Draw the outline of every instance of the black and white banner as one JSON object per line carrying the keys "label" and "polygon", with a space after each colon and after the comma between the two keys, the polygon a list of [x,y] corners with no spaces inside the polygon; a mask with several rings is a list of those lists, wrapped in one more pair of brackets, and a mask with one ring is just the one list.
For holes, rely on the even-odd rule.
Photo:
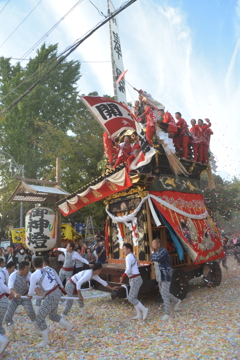
{"label": "black and white banner", "polygon": [[142,150],[139,154],[133,161],[130,166],[130,170],[134,170],[138,168],[148,164],[151,160],[156,151],[153,147],[151,147],[146,139],[146,137],[142,127],[141,124],[136,122],[136,131],[139,137],[139,139],[141,143],[141,150]]}

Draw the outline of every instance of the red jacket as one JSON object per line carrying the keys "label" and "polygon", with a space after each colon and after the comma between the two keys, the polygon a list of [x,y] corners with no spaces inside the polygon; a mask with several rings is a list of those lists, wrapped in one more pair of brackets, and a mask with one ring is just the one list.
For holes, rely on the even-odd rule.
{"label": "red jacket", "polygon": [[204,136],[206,140],[208,147],[210,144],[210,139],[212,134],[213,136],[213,131],[209,128],[207,128],[204,134]]}
{"label": "red jacket", "polygon": [[177,126],[180,130],[180,135],[190,136],[189,135],[189,130],[187,122],[182,118],[179,118],[176,124]]}
{"label": "red jacket", "polygon": [[200,127],[202,131],[200,143],[204,145],[209,145],[209,141],[211,140],[208,141],[206,137],[206,130],[211,126],[210,122],[209,124],[205,124],[201,126]]}
{"label": "red jacket", "polygon": [[193,139],[193,143],[200,143],[201,141],[202,130],[200,126],[196,124],[197,125],[195,125],[190,129],[190,133],[191,133]]}
{"label": "red jacket", "polygon": [[168,131],[171,132],[177,132],[177,127],[174,119],[170,113],[168,112],[166,112],[164,116],[163,123],[167,123],[168,125]]}
{"label": "red jacket", "polygon": [[153,110],[149,107],[148,106],[144,112],[145,117],[146,116],[147,125],[152,126],[156,126],[156,116]]}

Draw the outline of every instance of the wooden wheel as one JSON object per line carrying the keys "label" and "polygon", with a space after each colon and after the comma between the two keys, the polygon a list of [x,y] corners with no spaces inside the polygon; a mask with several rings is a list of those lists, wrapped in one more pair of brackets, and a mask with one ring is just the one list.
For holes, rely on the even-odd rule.
{"label": "wooden wheel", "polygon": [[188,290],[188,278],[186,274],[183,270],[179,269],[174,269],[173,272],[172,279],[170,287],[170,293],[176,297],[182,300],[186,298]]}

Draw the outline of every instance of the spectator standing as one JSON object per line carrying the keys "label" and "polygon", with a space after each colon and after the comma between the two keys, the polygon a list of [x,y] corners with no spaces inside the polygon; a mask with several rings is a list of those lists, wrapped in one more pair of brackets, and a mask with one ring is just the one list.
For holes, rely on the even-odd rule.
{"label": "spectator standing", "polygon": [[97,262],[101,264],[105,264],[106,262],[106,255],[105,242],[100,240],[98,242],[98,246],[96,250],[97,258],[98,256]]}
{"label": "spectator standing", "polygon": [[14,261],[14,257],[13,253],[14,249],[13,248],[9,246],[9,248],[8,246],[5,254],[5,263],[7,264],[9,262]]}
{"label": "spectator standing", "polygon": [[26,254],[24,247],[23,249],[22,247],[18,253],[17,253],[15,257],[16,257],[18,264],[23,261],[24,261]]}
{"label": "spectator standing", "polygon": [[97,243],[95,246],[94,244],[93,252],[92,253],[95,258],[96,262],[98,261],[98,256],[96,252],[96,250],[98,246]]}
{"label": "spectator standing", "polygon": [[0,258],[2,258],[5,262],[5,257],[4,257],[2,248],[0,248]]}
{"label": "spectator standing", "polygon": [[55,257],[53,251],[54,250],[49,250],[48,257],[50,258],[54,258]]}
{"label": "spectator standing", "polygon": [[88,263],[93,264],[96,260],[92,253],[90,248],[88,248],[86,249],[85,258],[90,262]]}

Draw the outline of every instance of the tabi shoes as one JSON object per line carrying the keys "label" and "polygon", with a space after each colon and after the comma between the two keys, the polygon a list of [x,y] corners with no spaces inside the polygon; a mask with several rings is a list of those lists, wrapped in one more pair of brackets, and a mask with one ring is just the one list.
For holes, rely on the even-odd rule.
{"label": "tabi shoes", "polygon": [[[64,328],[64,326],[59,322],[57,326],[59,328]],[[62,314],[61,315],[62,319],[65,319],[66,317],[66,315]]]}
{"label": "tabi shoes", "polygon": [[0,355],[4,352],[10,341],[6,336],[7,335],[0,335]]}
{"label": "tabi shoes", "polygon": [[142,303],[141,304],[140,300],[136,306],[136,307],[142,312],[143,318],[144,321],[147,317],[148,313],[148,308],[144,307]]}
{"label": "tabi shoes", "polygon": [[181,305],[181,301],[180,298],[174,307],[173,306],[173,311],[178,311],[179,309],[180,303]]}
{"label": "tabi shoes", "polygon": [[73,326],[68,323],[67,323],[62,317],[59,323],[59,324],[63,325],[64,329],[65,327],[67,331],[67,336],[70,335],[71,331]]}
{"label": "tabi shoes", "polygon": [[45,347],[45,346],[49,345],[48,331],[47,329],[43,331],[41,331],[42,335],[43,338],[41,342],[36,345],[37,348],[41,347]]}
{"label": "tabi shoes", "polygon": [[136,310],[137,314],[137,315],[131,318],[134,320],[139,319],[143,319],[141,311],[137,306],[134,306]]}

